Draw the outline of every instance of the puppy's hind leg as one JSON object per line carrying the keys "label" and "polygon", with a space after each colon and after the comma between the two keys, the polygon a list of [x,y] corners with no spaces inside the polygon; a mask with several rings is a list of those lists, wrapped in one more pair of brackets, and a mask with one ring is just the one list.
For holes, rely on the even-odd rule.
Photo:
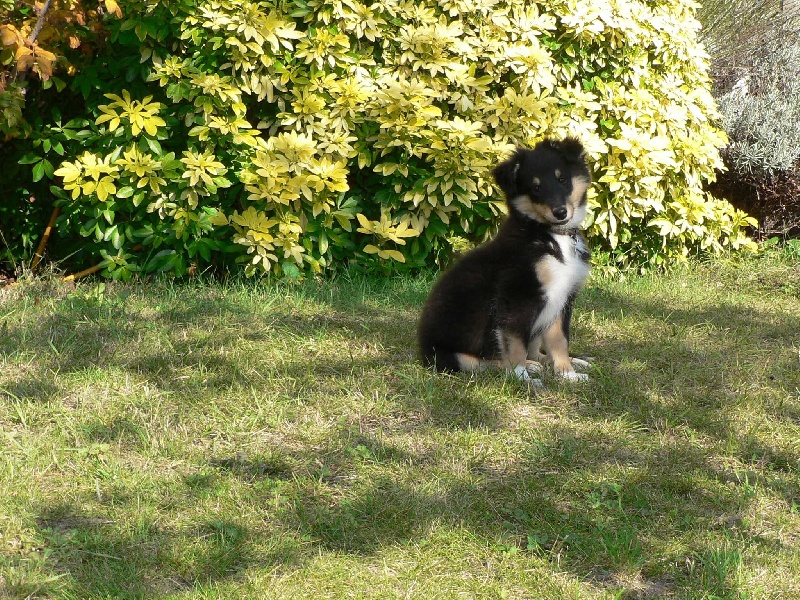
{"label": "puppy's hind leg", "polygon": [[476,356],[464,353],[455,353],[454,355],[458,363],[459,370],[466,372],[481,372],[493,365],[492,361],[486,361]]}
{"label": "puppy's hind leg", "polygon": [[444,352],[440,351],[424,357],[426,364],[433,367],[440,372],[459,372],[476,373],[481,372],[491,367],[499,367],[499,361],[495,361],[485,360],[477,356],[466,353],[458,352]]}

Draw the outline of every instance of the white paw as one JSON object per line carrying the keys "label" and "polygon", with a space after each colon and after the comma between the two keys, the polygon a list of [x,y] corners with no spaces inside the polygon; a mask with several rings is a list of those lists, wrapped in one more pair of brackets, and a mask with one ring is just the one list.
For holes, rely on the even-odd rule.
{"label": "white paw", "polygon": [[514,368],[513,372],[519,380],[526,382],[531,388],[540,389],[544,386],[541,380],[532,376],[532,372],[537,373],[541,370],[541,366],[536,363],[531,364],[531,360],[525,365],[519,365]]}
{"label": "white paw", "polygon": [[561,373],[560,376],[564,379],[568,381],[575,382],[584,382],[589,380],[589,376],[584,373],[580,373],[572,371],[572,372]]}
{"label": "white paw", "polygon": [[543,365],[540,362],[531,360],[526,360],[525,368],[529,373],[538,374],[536,375],[543,373],[544,369]]}
{"label": "white paw", "polygon": [[532,378],[525,365],[519,365],[512,369],[517,378],[523,381],[527,381]]}
{"label": "white paw", "polygon": [[592,367],[592,363],[588,360],[580,358],[572,357],[571,362],[573,368],[581,372],[587,371]]}

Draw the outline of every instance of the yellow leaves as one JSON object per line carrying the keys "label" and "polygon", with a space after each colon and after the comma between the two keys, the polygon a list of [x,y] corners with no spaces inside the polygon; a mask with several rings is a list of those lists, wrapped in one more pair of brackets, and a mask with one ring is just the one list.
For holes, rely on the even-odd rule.
{"label": "yellow leaves", "polygon": [[310,160],[317,152],[315,140],[310,136],[306,134],[290,131],[270,138],[267,143],[267,150],[272,152],[276,155],[283,155],[281,161],[290,169],[297,169],[301,168],[301,164]]}
{"label": "yellow leaves", "polygon": [[96,188],[94,191],[101,202],[103,202],[110,196],[114,195],[116,192],[116,188],[114,181],[111,177],[106,176],[98,180],[96,184]]}
{"label": "yellow leaves", "polygon": [[366,245],[363,249],[366,254],[377,254],[381,258],[394,260],[401,263],[405,263],[405,258],[403,254],[396,250],[379,248],[373,245]]}
{"label": "yellow leaves", "polygon": [[383,162],[375,166],[375,171],[385,176],[390,176],[396,172],[401,174],[405,177],[408,177],[408,166],[405,164],[401,164],[390,162]]}
{"label": "yellow leaves", "polygon": [[229,224],[230,222],[227,216],[221,211],[217,211],[210,217],[209,221],[212,225],[217,226],[224,226]]}
{"label": "yellow leaves", "polygon": [[257,211],[254,207],[250,207],[241,213],[235,210],[229,221],[234,227],[237,233],[233,238],[234,242],[246,247],[246,252],[251,255],[250,262],[251,266],[260,265],[264,271],[269,271],[272,265],[277,259],[275,252],[274,237],[270,231],[278,222],[268,217],[263,211]]}
{"label": "yellow leaves", "polygon": [[230,135],[233,143],[239,145],[245,145],[251,147],[256,147],[259,134],[257,130],[253,129],[249,122],[240,116],[224,116],[210,115],[205,124],[193,127],[189,132],[189,136],[195,136],[201,141],[205,141],[211,139],[216,139],[220,136]]}
{"label": "yellow leaves", "polygon": [[124,169],[140,178],[150,174],[160,167],[160,163],[153,159],[152,155],[140,152],[138,148],[134,145],[127,150],[123,152],[123,158],[116,161],[116,163],[124,168]]}
{"label": "yellow leaves", "polygon": [[519,32],[520,35],[530,41],[537,39],[539,35],[556,29],[557,25],[557,18],[552,14],[541,12],[537,4],[519,3],[512,3],[511,23],[514,32]]}
{"label": "yellow leaves", "polygon": [[[279,211],[275,215],[270,215],[251,206],[241,213],[235,210],[229,221],[236,231],[234,242],[246,247],[247,254],[251,255],[247,272],[253,274],[252,268],[258,267],[267,273],[278,260],[278,252],[282,250],[283,260],[290,259],[296,265],[303,265],[305,250],[298,240],[303,229],[298,217],[290,212]],[[217,222],[222,222],[223,217],[213,216]],[[283,268],[289,268],[285,265],[292,263],[283,263]]]}
{"label": "yellow leaves", "polygon": [[130,148],[123,152],[123,157],[116,160],[115,164],[123,168],[123,173],[131,176],[136,179],[135,186],[138,189],[149,186],[152,192],[156,194],[161,192],[161,186],[166,186],[167,182],[159,173],[162,167],[161,161],[154,159],[152,155],[142,152],[134,144]]}
{"label": "yellow leaves", "polygon": [[[236,86],[231,83],[230,78],[221,76],[215,73],[191,73],[189,77],[192,85],[199,94],[218,99],[222,102],[237,107],[241,104],[241,91]],[[204,103],[202,99],[195,99],[196,104],[200,103],[206,113],[211,113],[213,104],[206,102]],[[244,107],[242,106],[238,112],[244,113]]]}
{"label": "yellow leaves", "polygon": [[303,90],[297,95],[295,100],[291,104],[295,118],[288,118],[284,120],[284,124],[289,125],[304,116],[315,115],[322,110],[326,103],[324,99],[320,96]]}
{"label": "yellow leaves", "polygon": [[347,182],[348,171],[344,162],[334,162],[324,157],[310,165],[311,170],[320,180],[325,188],[333,192],[345,192],[349,190],[349,186]]}
{"label": "yellow leaves", "polygon": [[[428,120],[442,116],[441,109],[432,105],[438,94],[435,90],[427,86],[423,80],[418,78],[395,77],[394,75],[387,74],[376,81],[378,89],[376,98],[375,117],[379,118],[388,111],[388,116],[393,116],[401,114],[413,114],[422,117],[416,126],[424,125]],[[409,122],[410,126],[415,124]]]}
{"label": "yellow leaves", "polygon": [[311,29],[297,47],[294,55],[308,64],[314,63],[320,69],[327,65],[333,68],[339,63],[348,63],[351,59],[346,55],[350,48],[348,36],[326,28]]}
{"label": "yellow leaves", "polygon": [[83,171],[80,161],[75,161],[74,163],[65,161],[58,169],[54,171],[54,175],[62,177],[64,183],[70,184],[77,180],[82,175]]}
{"label": "yellow leaves", "polygon": [[740,219],[740,225],[754,228],[758,228],[758,221],[756,218],[746,215],[746,213],[737,210],[736,214]]}
{"label": "yellow leaves", "polygon": [[112,14],[118,18],[122,18],[123,14],[121,9],[119,5],[116,0],[103,0],[106,10],[108,14]]}
{"label": "yellow leaves", "polygon": [[[408,219],[403,219],[395,225],[386,212],[382,212],[379,221],[370,221],[367,217],[360,213],[355,216],[361,226],[356,230],[362,233],[377,236],[381,244],[389,241],[402,245],[406,244],[405,238],[419,236],[421,232],[411,226]],[[381,258],[394,260],[400,262],[406,262],[403,254],[396,250],[379,247],[368,243],[363,249],[367,254],[376,254]]]}
{"label": "yellow leaves", "polygon": [[148,96],[142,100],[132,100],[131,95],[127,90],[123,90],[122,97],[115,94],[104,94],[106,98],[114,101],[110,104],[97,106],[102,114],[94,121],[98,125],[108,123],[108,129],[112,132],[118,128],[123,121],[127,121],[133,136],[137,136],[144,130],[150,137],[155,137],[159,127],[166,126],[166,121],[156,114],[164,107],[160,102],[152,102],[152,96]]}
{"label": "yellow leaves", "polygon": [[662,218],[653,219],[648,222],[648,226],[657,227],[659,228],[659,234],[663,237],[673,237],[679,235],[682,231],[680,227],[674,223],[670,219]]}
{"label": "yellow leaves", "polygon": [[189,179],[189,186],[193,188],[197,186],[202,182],[207,188],[217,188],[213,178],[223,176],[227,171],[227,167],[221,162],[210,152],[206,152],[202,154],[192,151],[185,151],[180,161],[187,167],[181,177]]}
{"label": "yellow leaves", "polygon": [[433,76],[446,73],[453,78],[466,74],[468,70],[465,62],[475,57],[475,52],[471,45],[463,38],[464,33],[462,24],[458,21],[448,22],[443,15],[438,22],[416,26],[409,23],[400,30],[399,43],[401,53],[399,63],[409,65],[413,71],[424,71]]}
{"label": "yellow leaves", "polygon": [[718,253],[726,247],[751,251],[757,251],[757,246],[745,233],[746,228],[757,226],[757,221],[743,212],[734,208],[726,201],[717,199],[710,195],[690,192],[671,201],[657,217],[648,221],[647,225],[658,229],[664,249],[672,240],[680,240],[683,244],[684,252],[688,252],[689,242],[697,243],[703,249]]}
{"label": "yellow leaves", "polygon": [[54,67],[57,61],[57,56],[52,52],[48,51],[26,37],[25,28],[21,31],[12,24],[2,24],[0,28],[0,45],[2,45],[2,53],[0,57],[0,64],[5,64],[13,60],[16,64],[16,68],[18,72],[32,71],[38,75],[43,81],[47,81],[52,75]]}
{"label": "yellow leaves", "polygon": [[537,122],[542,120],[547,108],[555,100],[548,98],[547,92],[542,96],[530,93],[523,94],[510,87],[504,90],[503,96],[496,98],[486,98],[481,107],[486,115],[485,119],[488,125],[496,129],[513,126],[514,121],[523,121],[515,124],[520,126],[530,122],[530,126],[535,127]]}
{"label": "yellow leaves", "polygon": [[277,220],[269,218],[264,212],[259,211],[251,206],[241,213],[235,211],[231,217],[230,222],[251,231],[261,239],[269,242],[273,239],[269,232],[272,227],[278,224]]}
{"label": "yellow leaves", "polygon": [[556,81],[553,72],[553,58],[545,47],[541,46],[537,39],[524,40],[508,45],[504,52],[507,68],[517,75],[521,76],[521,82],[520,91],[533,93],[539,96],[543,90],[553,89]]}
{"label": "yellow leaves", "polygon": [[148,78],[148,81],[157,81],[161,87],[166,86],[170,81],[182,79],[190,75],[190,69],[186,60],[182,60],[176,56],[169,56],[162,60],[157,54],[152,57],[153,65],[153,71]]}
{"label": "yellow leaves", "polygon": [[62,178],[65,191],[71,191],[73,201],[82,195],[87,196],[95,194],[100,201],[104,202],[117,191],[115,181],[119,169],[116,165],[111,163],[111,156],[101,157],[86,151],[79,159],[73,162],[64,161],[53,174]]}
{"label": "yellow leaves", "polygon": [[313,140],[310,136],[292,131],[272,137],[257,150],[253,159],[253,167],[244,173],[245,190],[249,192],[248,199],[252,201],[260,200],[287,206],[293,206],[299,210],[303,201],[311,207],[311,215],[315,217],[322,213],[330,213],[336,198],[349,190],[347,166],[345,160],[334,160],[328,156],[317,157],[318,152]]}
{"label": "yellow leaves", "polygon": [[349,119],[355,119],[358,115],[362,113],[364,106],[370,96],[370,92],[365,83],[355,76],[349,76],[342,79],[333,79],[329,84],[328,88],[334,103],[330,108],[331,112],[331,117],[339,117]]}
{"label": "yellow leaves", "polygon": [[24,43],[24,38],[14,25],[5,24],[0,27],[0,43],[5,46],[17,45],[21,47]]}
{"label": "yellow leaves", "polygon": [[263,54],[264,48],[268,46],[275,55],[284,50],[293,51],[293,40],[304,38],[304,33],[296,31],[295,23],[280,16],[273,10],[266,12],[254,1],[237,2],[221,1],[207,3],[200,10],[203,25],[213,31],[226,32],[231,36],[228,40],[235,41],[240,40],[245,43],[239,45],[257,54]]}
{"label": "yellow leaves", "polygon": [[[352,253],[371,262],[423,264],[445,238],[484,236],[506,209],[490,171],[516,145],[532,145],[547,136],[577,135],[587,148],[593,172],[590,230],[604,250],[619,248],[618,256],[650,254],[661,236],[676,248],[720,236],[733,246],[746,246],[748,220],[696,193],[720,163],[717,149],[725,140],[712,126],[715,108],[704,84],[703,62],[681,20],[668,19],[669,4],[612,0],[602,6],[589,0],[562,0],[546,3],[487,0],[308,0],[278,3],[253,0],[203,0],[173,13],[180,41],[163,47],[143,25],[134,32],[155,47],[135,57],[152,69],[148,84],[161,89],[168,102],[131,98],[129,91],[109,95],[96,114],[102,138],[116,146],[113,162],[85,158],[64,162],[56,172],[73,198],[131,198],[182,222],[191,236],[198,225],[228,228],[249,270],[286,272],[287,263],[310,269]],[[23,65],[36,58],[18,31],[2,25],[0,39],[10,62],[18,48]],[[99,0],[109,15],[129,5],[118,0]],[[219,193],[235,172],[236,193]],[[160,144],[168,145],[182,158],[160,156]]]}
{"label": "yellow leaves", "polygon": [[34,43],[29,46],[22,45],[18,46],[14,54],[17,68],[20,72],[31,70],[39,75],[44,82],[52,76],[53,67],[57,59],[56,55],[48,51],[43,49]]}
{"label": "yellow leaves", "polygon": [[345,28],[359,38],[364,38],[374,43],[380,37],[382,27],[386,25],[386,21],[381,17],[376,14],[372,6],[368,6],[354,0],[347,0],[341,3],[342,8],[341,12]]}
{"label": "yellow leaves", "polygon": [[282,47],[292,51],[293,47],[291,40],[302,39],[304,33],[296,31],[294,22],[289,21],[279,18],[273,10],[264,17],[261,28],[261,32],[266,42],[270,44],[273,52],[278,53]]}

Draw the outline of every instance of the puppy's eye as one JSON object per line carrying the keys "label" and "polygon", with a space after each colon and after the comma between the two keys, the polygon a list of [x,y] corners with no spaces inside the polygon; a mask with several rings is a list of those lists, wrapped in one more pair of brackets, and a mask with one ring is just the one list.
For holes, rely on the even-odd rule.
{"label": "puppy's eye", "polygon": [[532,188],[533,192],[537,192],[537,194],[540,190],[540,185],[534,185]]}
{"label": "puppy's eye", "polygon": [[564,182],[565,184],[567,180],[566,177],[562,176],[559,176],[558,179],[559,182],[563,184]]}

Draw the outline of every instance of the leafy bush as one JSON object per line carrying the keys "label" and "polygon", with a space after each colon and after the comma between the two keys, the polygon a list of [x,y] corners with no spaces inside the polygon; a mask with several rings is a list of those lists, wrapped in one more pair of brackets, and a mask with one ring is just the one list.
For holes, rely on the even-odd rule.
{"label": "leafy bush", "polygon": [[[701,190],[721,164],[718,151],[727,141],[713,123],[718,116],[710,91],[706,56],[695,40],[698,24],[683,0],[642,1],[620,0],[600,7],[591,2],[553,0],[536,4],[496,0],[386,1],[366,4],[354,0],[324,1],[133,0],[124,4],[124,17],[105,22],[112,34],[101,56],[76,74],[70,89],[83,95],[90,119],[44,122],[34,134],[62,147],[65,159],[53,172],[63,186],[51,188],[62,206],[60,232],[85,237],[80,256],[102,256],[106,275],[125,278],[136,272],[171,271],[181,274],[195,265],[240,263],[248,273],[274,271],[293,278],[349,259],[378,268],[417,267],[449,255],[454,238],[480,240],[491,232],[504,208],[488,172],[517,144],[532,144],[546,135],[579,137],[587,147],[597,183],[590,192],[589,234],[616,265],[651,265],[699,251],[752,245],[743,231],[753,220]],[[24,155],[31,164],[42,164],[44,147]]]}
{"label": "leafy bush", "polygon": [[52,123],[60,120],[61,109],[77,113],[86,111],[82,99],[74,97],[66,88],[65,73],[68,77],[89,62],[103,40],[104,29],[100,13],[122,15],[116,0],[104,0],[100,6],[96,0],[55,0],[45,3],[28,0],[0,0],[0,162],[3,166],[0,181],[0,216],[2,243],[0,247],[0,265],[15,271],[21,270],[20,258],[29,258],[53,207],[46,183],[53,175],[54,165],[65,153],[65,148],[59,140],[58,126]]}

